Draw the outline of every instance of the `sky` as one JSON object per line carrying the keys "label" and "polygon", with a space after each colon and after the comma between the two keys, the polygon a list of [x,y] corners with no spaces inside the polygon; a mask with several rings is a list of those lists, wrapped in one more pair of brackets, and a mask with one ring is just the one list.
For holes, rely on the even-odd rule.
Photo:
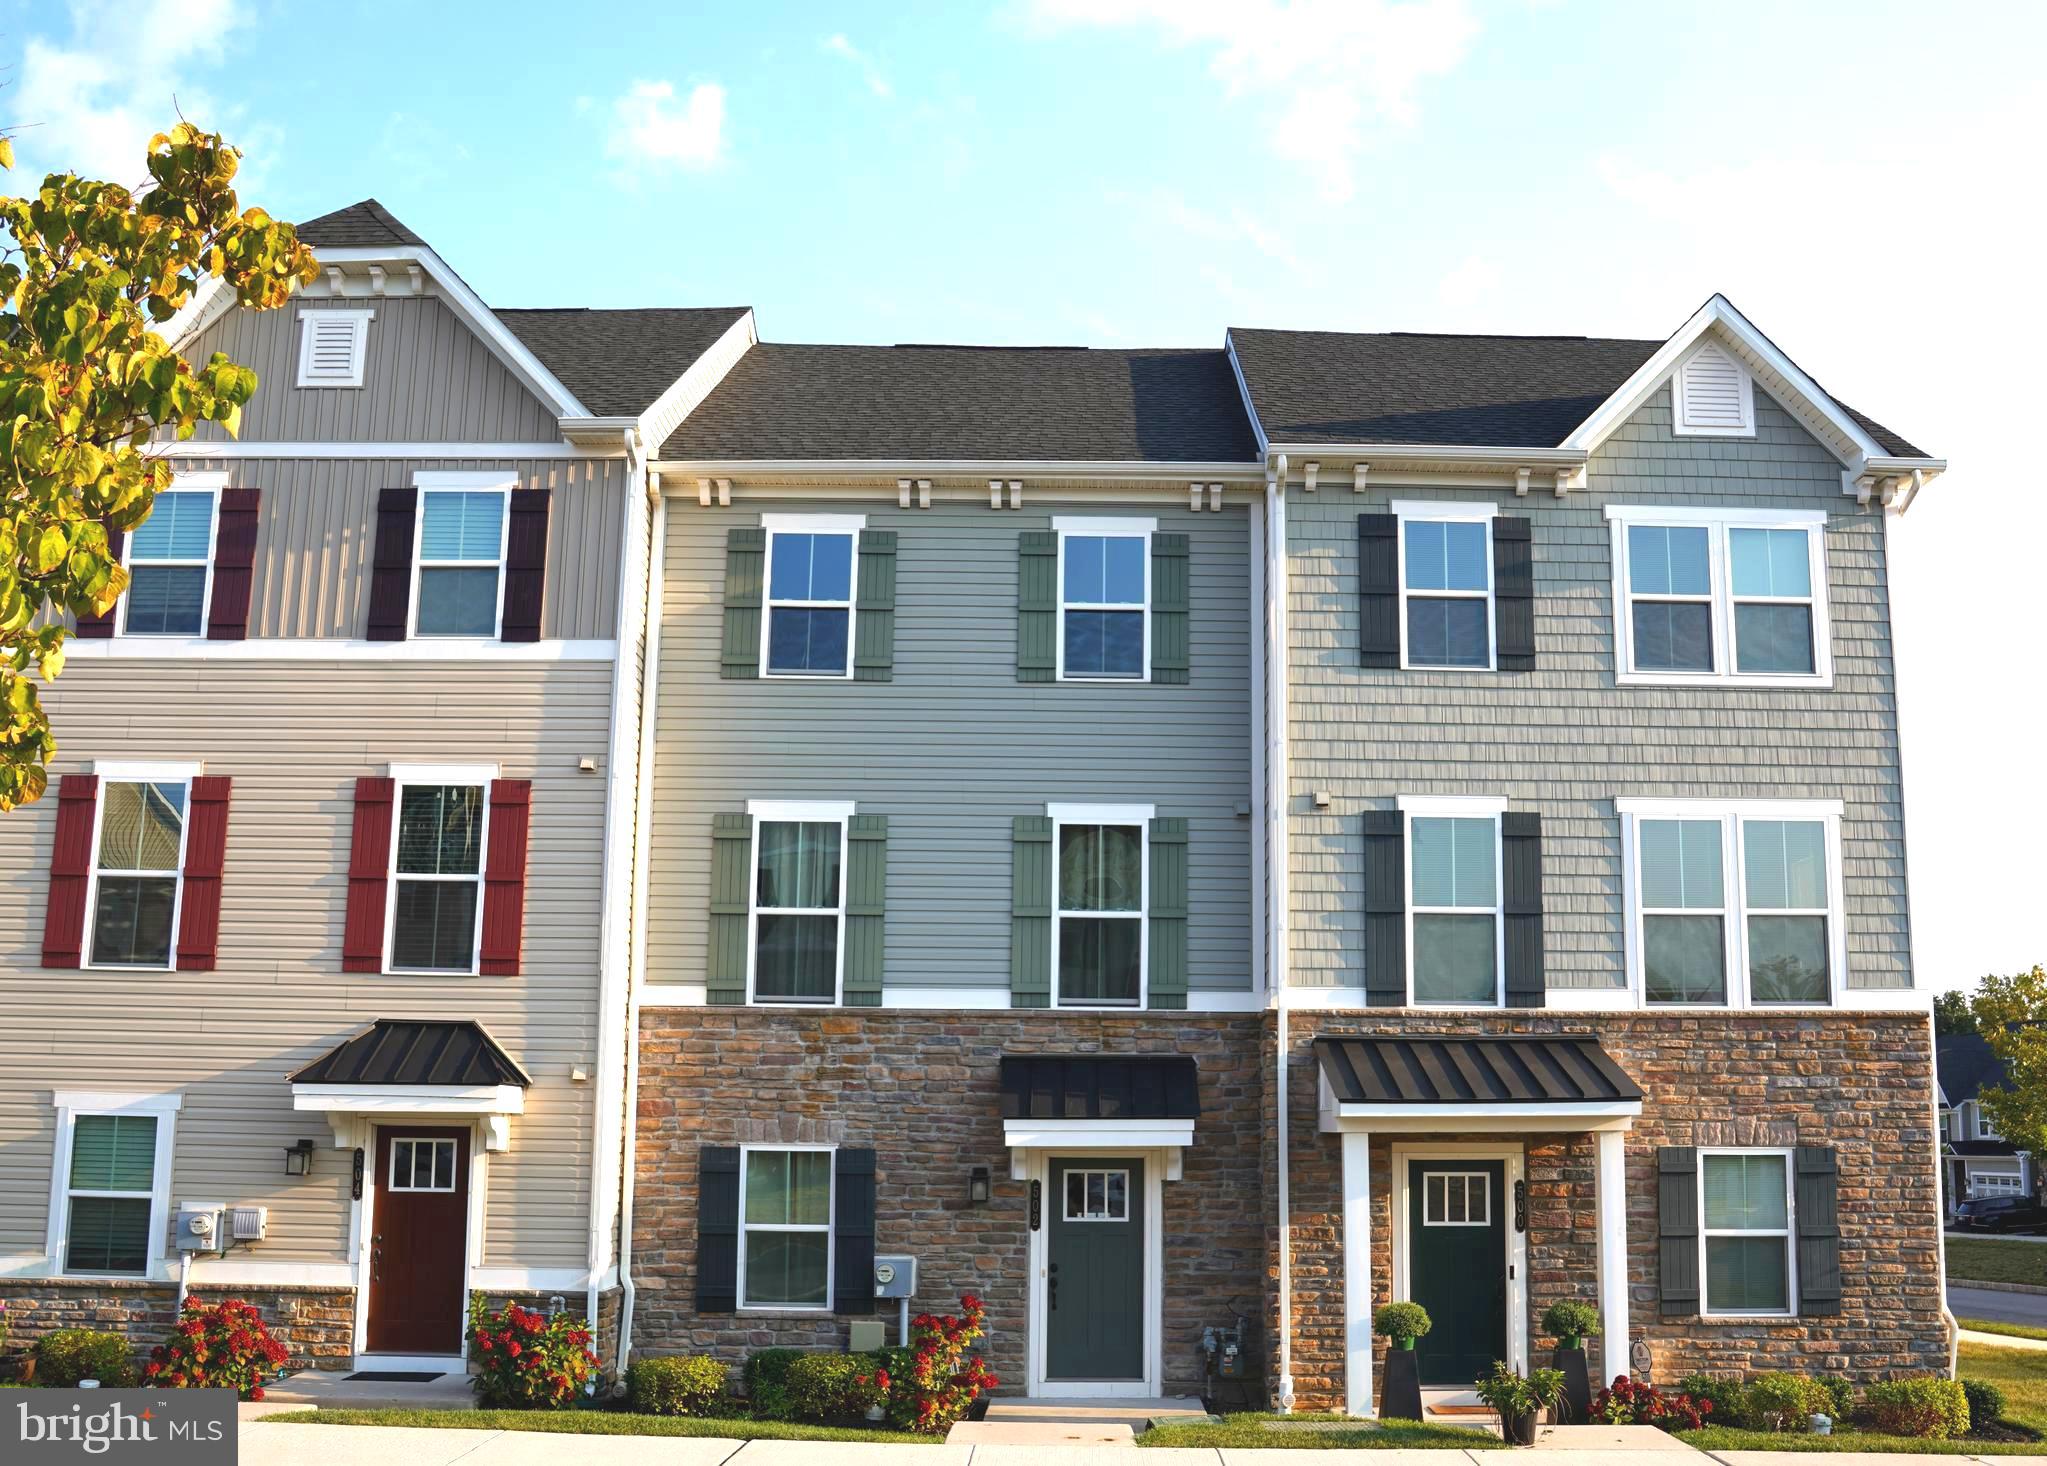
{"label": "sky", "polygon": [[15,184],[55,167],[135,182],[145,140],[181,111],[244,148],[243,198],[295,219],[375,195],[495,305],[754,305],[765,340],[1219,346],[1229,325],[1665,337],[1719,290],[1833,393],[1954,464],[1892,528],[1891,583],[1920,983],[1943,988],[2047,961],[2047,619],[2040,606],[2047,503],[2024,463],[2037,424],[2047,92],[2037,81],[2047,5],[1431,0],[1004,0],[995,4],[588,5],[568,18],[560,4],[308,4],[269,0],[0,0],[0,117],[18,129]]}

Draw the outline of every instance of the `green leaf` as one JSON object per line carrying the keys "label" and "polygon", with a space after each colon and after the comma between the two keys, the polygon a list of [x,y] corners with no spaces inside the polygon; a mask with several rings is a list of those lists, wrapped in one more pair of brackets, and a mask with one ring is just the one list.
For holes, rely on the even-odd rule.
{"label": "green leaf", "polygon": [[36,541],[34,564],[38,575],[48,575],[64,562],[69,550],[69,538],[62,526],[52,525],[47,527]]}

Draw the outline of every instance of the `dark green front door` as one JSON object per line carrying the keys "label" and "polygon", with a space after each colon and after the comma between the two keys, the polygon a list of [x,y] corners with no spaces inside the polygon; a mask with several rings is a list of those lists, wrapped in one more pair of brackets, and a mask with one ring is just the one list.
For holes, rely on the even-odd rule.
{"label": "dark green front door", "polygon": [[1424,1386],[1467,1388],[1506,1356],[1506,1214],[1510,1201],[1504,1194],[1503,1161],[1413,1161],[1408,1180],[1408,1295],[1426,1309],[1434,1327],[1417,1342],[1419,1380]]}
{"label": "dark green front door", "polygon": [[1078,1381],[1139,1380],[1143,1378],[1144,1237],[1142,1161],[1134,1159],[1052,1160],[1044,1206],[1048,1240],[1048,1274],[1046,1279],[1047,1379]]}

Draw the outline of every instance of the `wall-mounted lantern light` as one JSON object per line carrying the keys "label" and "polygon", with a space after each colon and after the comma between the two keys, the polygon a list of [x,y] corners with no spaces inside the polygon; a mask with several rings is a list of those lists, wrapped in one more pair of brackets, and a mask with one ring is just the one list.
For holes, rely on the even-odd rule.
{"label": "wall-mounted lantern light", "polygon": [[971,1204],[980,1205],[988,1203],[991,1198],[991,1172],[988,1166],[974,1166],[970,1171],[969,1198]]}
{"label": "wall-mounted lantern light", "polygon": [[289,1177],[303,1177],[310,1174],[313,1156],[316,1148],[314,1140],[302,1138],[286,1151],[286,1167],[285,1174]]}

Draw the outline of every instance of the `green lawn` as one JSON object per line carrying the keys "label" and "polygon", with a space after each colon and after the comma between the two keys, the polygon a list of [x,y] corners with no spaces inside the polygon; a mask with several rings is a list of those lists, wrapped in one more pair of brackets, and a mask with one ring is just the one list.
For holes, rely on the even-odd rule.
{"label": "green lawn", "polygon": [[1383,1448],[1466,1449],[1499,1443],[1483,1432],[1465,1428],[1411,1423],[1381,1425],[1332,1417],[1326,1425],[1307,1415],[1284,1417],[1255,1412],[1228,1414],[1220,1424],[1196,1423],[1158,1427],[1142,1433],[1136,1441],[1140,1447],[1331,1449]]}
{"label": "green lawn", "polygon": [[739,1419],[702,1419],[643,1415],[602,1410],[538,1411],[395,1409],[320,1409],[284,1412],[264,1417],[265,1423],[419,1427],[659,1437],[701,1437],[740,1440],[855,1441],[924,1445],[941,1443],[942,1437],[883,1430],[857,1429]]}
{"label": "green lawn", "polygon": [[[2047,1352],[1998,1348],[1964,1341],[1960,1346],[1960,1374],[1966,1379],[1978,1379],[1998,1386],[2006,1396],[2006,1418],[2047,1434]],[[2037,1443],[2030,1448],[2037,1453],[2047,1448]]]}
{"label": "green lawn", "polygon": [[1975,1331],[2036,1340],[2047,1340],[2047,1328],[1992,1320],[1958,1318],[1958,1322],[1963,1329]]}
{"label": "green lawn", "polygon": [[2047,1287],[2047,1244],[2003,1239],[1947,1237],[1945,1244],[1948,1276],[1954,1280],[2029,1284]]}

